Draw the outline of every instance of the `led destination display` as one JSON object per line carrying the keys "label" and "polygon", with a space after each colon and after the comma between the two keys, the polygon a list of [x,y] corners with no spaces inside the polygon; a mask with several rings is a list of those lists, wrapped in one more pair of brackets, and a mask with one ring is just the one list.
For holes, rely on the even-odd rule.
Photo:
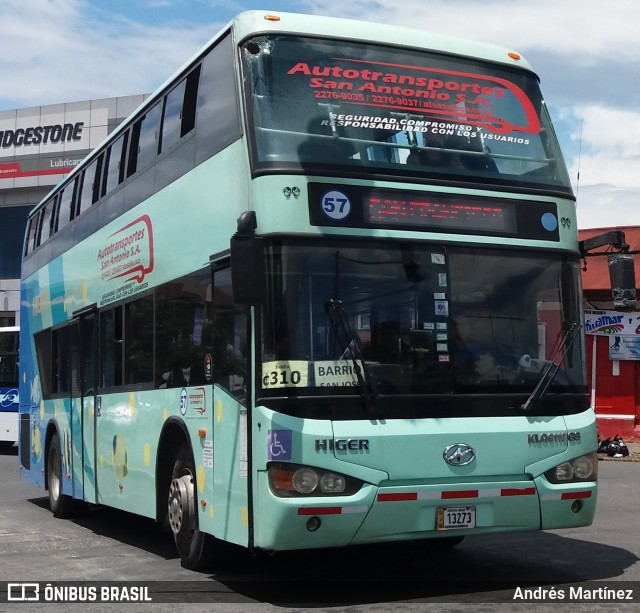
{"label": "led destination display", "polygon": [[319,183],[309,183],[309,211],[311,225],[321,226],[373,228],[491,236],[515,237],[538,240],[559,241],[559,224],[557,205],[550,201],[523,200],[425,191],[365,188],[351,185],[330,185]]}
{"label": "led destination display", "polygon": [[469,229],[515,234],[516,229],[514,207],[509,205],[495,204],[466,203],[462,200],[446,202],[438,198],[390,198],[374,196],[364,198],[363,214],[365,223],[379,223],[385,225],[398,225],[402,226],[415,225],[423,227],[436,226],[442,228],[467,230]]}

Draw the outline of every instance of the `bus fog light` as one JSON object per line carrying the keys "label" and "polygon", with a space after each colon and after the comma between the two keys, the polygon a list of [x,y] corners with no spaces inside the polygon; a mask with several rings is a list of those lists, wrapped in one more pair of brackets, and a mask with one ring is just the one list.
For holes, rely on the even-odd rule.
{"label": "bus fog light", "polygon": [[571,508],[572,513],[576,513],[580,512],[583,506],[583,502],[580,500],[576,500],[572,503]]}
{"label": "bus fog light", "polygon": [[324,493],[328,493],[337,494],[345,491],[346,483],[345,479],[343,476],[332,473],[325,473],[320,480],[320,490]]}
{"label": "bus fog light", "polygon": [[298,493],[304,494],[308,494],[314,491],[318,485],[319,479],[317,473],[313,470],[309,468],[301,468],[294,473],[292,481],[293,486]]}
{"label": "bus fog light", "polygon": [[321,525],[321,521],[319,517],[315,516],[314,516],[310,518],[309,518],[306,524],[307,531],[314,532],[318,530]]}

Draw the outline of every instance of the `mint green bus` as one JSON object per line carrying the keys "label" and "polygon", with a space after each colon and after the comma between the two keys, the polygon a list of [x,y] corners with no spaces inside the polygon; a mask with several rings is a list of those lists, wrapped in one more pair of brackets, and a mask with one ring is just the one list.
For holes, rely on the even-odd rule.
{"label": "mint green bus", "polygon": [[183,566],[193,569],[224,562],[230,543],[259,553],[415,540],[449,547],[472,535],[583,526],[592,523],[597,497],[596,427],[587,391],[575,198],[536,75],[520,55],[507,49],[397,27],[330,18],[253,11],[239,15],[148,99],[32,210],[22,260],[19,469],[25,479],[48,490],[53,515],[68,518],[81,502],[112,507],[154,519],[172,530]]}

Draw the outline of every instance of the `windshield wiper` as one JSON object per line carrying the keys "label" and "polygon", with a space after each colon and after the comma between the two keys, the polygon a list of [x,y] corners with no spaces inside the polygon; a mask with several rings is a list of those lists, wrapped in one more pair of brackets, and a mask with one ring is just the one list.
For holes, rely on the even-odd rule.
{"label": "windshield wiper", "polygon": [[[521,410],[526,413],[530,412],[546,393],[554,379],[561,365],[571,348],[582,326],[574,322],[564,336],[555,354],[545,367],[541,377],[534,389],[525,402],[521,406]],[[557,358],[562,350],[562,355],[559,361]]]}
{"label": "windshield wiper", "polygon": [[345,345],[346,347],[340,358],[340,360],[350,357],[358,383],[362,391],[362,395],[368,410],[372,413],[378,412],[377,405],[378,394],[377,383],[366,366],[360,345],[358,336],[353,331],[349,321],[345,313],[342,301],[338,299],[330,299],[326,304],[327,310],[333,325],[341,331],[346,338]]}

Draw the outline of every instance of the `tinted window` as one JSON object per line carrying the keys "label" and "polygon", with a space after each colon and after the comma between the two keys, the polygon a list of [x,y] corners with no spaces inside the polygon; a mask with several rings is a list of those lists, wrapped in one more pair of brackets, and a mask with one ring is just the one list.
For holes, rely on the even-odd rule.
{"label": "tinted window", "polygon": [[37,245],[40,245],[48,239],[51,233],[51,225],[53,218],[53,213],[55,208],[56,200],[52,198],[45,206],[40,216],[40,227],[37,238]]}
{"label": "tinted window", "polygon": [[197,161],[201,160],[214,154],[239,138],[241,133],[237,99],[234,67],[233,48],[230,37],[227,37],[207,55],[203,61],[198,92],[197,105],[197,134],[198,142]]}
{"label": "tinted window", "polygon": [[72,216],[72,213],[74,198],[75,187],[78,181],[77,177],[73,182],[66,185],[60,197],[60,203],[58,208],[57,217],[55,228],[58,231],[68,224]]}
{"label": "tinted window", "polygon": [[27,237],[25,248],[25,254],[31,252],[35,247],[35,239],[38,227],[40,214],[38,213],[29,220],[28,232]]}
{"label": "tinted window", "polygon": [[153,381],[153,344],[154,322],[153,311],[154,307],[153,294],[125,305],[125,372],[126,384],[132,384],[147,383]]}
{"label": "tinted window", "polygon": [[78,387],[79,377],[79,371],[77,368],[77,360],[73,360],[72,347],[77,347],[77,331],[75,326],[70,325],[53,331],[53,342],[52,346],[53,352],[53,358],[52,362],[53,370],[52,394],[70,394],[73,388]]}
{"label": "tinted window", "polygon": [[132,132],[132,140],[129,155],[128,176],[138,171],[143,170],[151,165],[155,158],[157,146],[157,133],[162,104],[158,103],[144,116],[135,123]]}
{"label": "tinted window", "polygon": [[90,207],[98,198],[99,193],[98,189],[103,156],[101,155],[89,165],[83,173],[83,177],[81,195],[79,203],[79,208],[76,214],[79,215]]}
{"label": "tinted window", "polygon": [[6,387],[18,387],[18,373],[19,359],[18,361],[19,332],[17,331],[6,331],[0,333],[0,385]]}
{"label": "tinted window", "polygon": [[207,269],[169,283],[158,289],[156,301],[156,385],[160,388],[180,387],[188,385],[198,385],[211,382],[212,329],[213,325],[211,301],[211,271]]}
{"label": "tinted window", "polygon": [[200,65],[166,95],[165,102],[160,152],[165,152],[178,143],[180,139],[193,130],[195,123],[195,111],[200,70]]}
{"label": "tinted window", "polygon": [[36,354],[42,389],[43,398],[46,399],[51,396],[53,384],[52,381],[52,334],[51,330],[45,330],[34,335],[34,339]]}
{"label": "tinted window", "polygon": [[126,150],[126,143],[128,132],[118,138],[113,144],[109,146],[106,156],[107,156],[106,169],[103,186],[102,195],[109,193],[119,185],[123,181],[124,177],[122,159],[123,161],[123,155]]}
{"label": "tinted window", "polygon": [[100,313],[100,387],[109,387],[149,383],[153,380],[154,314],[154,301],[153,294]]}
{"label": "tinted window", "polygon": [[445,181],[484,182],[571,191],[570,182],[535,74],[490,62],[432,52],[331,40],[275,36],[258,36],[243,43],[241,51],[247,107],[251,115],[247,125],[251,127],[254,163],[260,168],[287,167],[304,171],[330,166],[373,177],[382,173]]}
{"label": "tinted window", "polygon": [[248,347],[247,338],[247,319],[246,310],[233,305],[230,268],[226,268],[215,273],[214,283],[215,309],[214,332],[214,381],[244,403],[245,399],[245,381],[247,366]]}
{"label": "tinted window", "polygon": [[186,85],[186,80],[184,80],[166,95],[162,132],[161,151],[165,151],[169,149],[179,141],[181,134],[181,124],[182,110]]}
{"label": "tinted window", "polygon": [[122,307],[120,306],[100,314],[100,387],[111,387],[121,385],[122,381],[123,339],[122,312]]}

